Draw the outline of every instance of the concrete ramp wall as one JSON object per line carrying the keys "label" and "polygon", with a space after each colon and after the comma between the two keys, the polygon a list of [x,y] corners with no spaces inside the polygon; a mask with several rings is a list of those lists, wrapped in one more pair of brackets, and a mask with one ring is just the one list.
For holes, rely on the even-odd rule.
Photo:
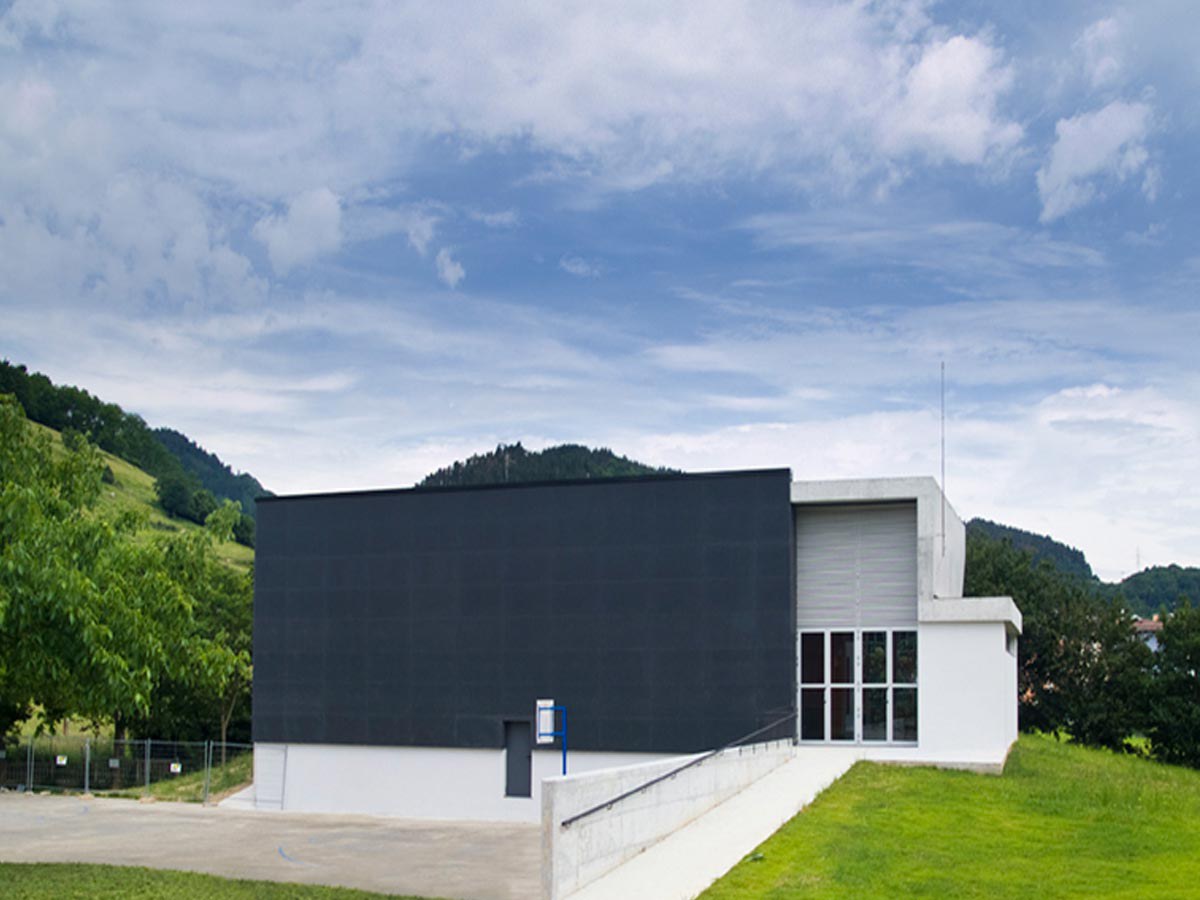
{"label": "concrete ramp wall", "polygon": [[685,764],[688,756],[653,763],[546,779],[542,786],[543,900],[560,900],[576,892],[709,811],[791,759],[795,749],[790,739],[729,749],[594,814],[565,826],[563,821]]}

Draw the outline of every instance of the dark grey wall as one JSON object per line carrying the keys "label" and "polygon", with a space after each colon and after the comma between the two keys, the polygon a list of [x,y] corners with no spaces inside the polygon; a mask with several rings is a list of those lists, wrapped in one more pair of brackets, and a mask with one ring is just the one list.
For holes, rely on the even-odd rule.
{"label": "dark grey wall", "polygon": [[261,741],[469,747],[501,747],[504,719],[531,718],[536,697],[552,697],[569,708],[571,747],[582,750],[693,751],[720,745],[795,709],[790,472],[772,471],[483,488],[418,490],[264,499],[258,506],[254,648],[254,740]]}

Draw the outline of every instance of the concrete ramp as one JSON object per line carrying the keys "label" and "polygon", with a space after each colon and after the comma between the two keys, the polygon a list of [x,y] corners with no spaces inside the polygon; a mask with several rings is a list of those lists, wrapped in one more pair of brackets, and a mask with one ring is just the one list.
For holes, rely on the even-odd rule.
{"label": "concrete ramp", "polygon": [[793,758],[697,819],[570,896],[570,900],[625,900],[635,897],[647,900],[688,900],[697,896],[808,804],[853,765],[863,755],[855,748],[799,747]]}

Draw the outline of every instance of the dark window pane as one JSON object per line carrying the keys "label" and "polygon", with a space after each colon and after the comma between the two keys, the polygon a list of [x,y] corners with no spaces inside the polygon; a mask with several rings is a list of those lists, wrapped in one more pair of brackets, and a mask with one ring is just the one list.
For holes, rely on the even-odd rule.
{"label": "dark window pane", "polygon": [[807,633],[801,635],[801,679],[804,684],[823,684],[825,680],[825,673],[824,633]]}
{"label": "dark window pane", "polygon": [[830,726],[831,740],[854,740],[855,736],[854,709],[854,688],[833,688],[831,692],[831,722]]}
{"label": "dark window pane", "polygon": [[863,682],[870,684],[887,684],[887,637],[886,632],[864,632],[863,637]]}
{"label": "dark window pane", "polygon": [[863,741],[885,741],[887,737],[887,689],[883,688],[863,689]]}
{"label": "dark window pane", "polygon": [[893,693],[893,741],[915,742],[917,738],[917,692],[915,688],[894,688]]}
{"label": "dark window pane", "polygon": [[824,688],[806,688],[801,690],[801,740],[823,740],[825,736],[824,721]]}
{"label": "dark window pane", "polygon": [[831,683],[852,684],[854,681],[854,634],[850,632],[836,632],[831,634]]}
{"label": "dark window pane", "polygon": [[893,633],[893,683],[902,684],[915,684],[917,680],[917,637],[915,631],[898,631]]}

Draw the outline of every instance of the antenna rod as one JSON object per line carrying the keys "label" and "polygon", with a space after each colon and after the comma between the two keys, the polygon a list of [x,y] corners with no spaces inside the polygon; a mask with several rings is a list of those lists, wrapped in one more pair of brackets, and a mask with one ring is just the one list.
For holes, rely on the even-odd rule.
{"label": "antenna rod", "polygon": [[943,558],[945,555],[946,534],[945,529],[946,503],[945,456],[945,363],[943,359],[940,366],[941,378],[941,491],[942,495],[941,516],[941,551]]}

